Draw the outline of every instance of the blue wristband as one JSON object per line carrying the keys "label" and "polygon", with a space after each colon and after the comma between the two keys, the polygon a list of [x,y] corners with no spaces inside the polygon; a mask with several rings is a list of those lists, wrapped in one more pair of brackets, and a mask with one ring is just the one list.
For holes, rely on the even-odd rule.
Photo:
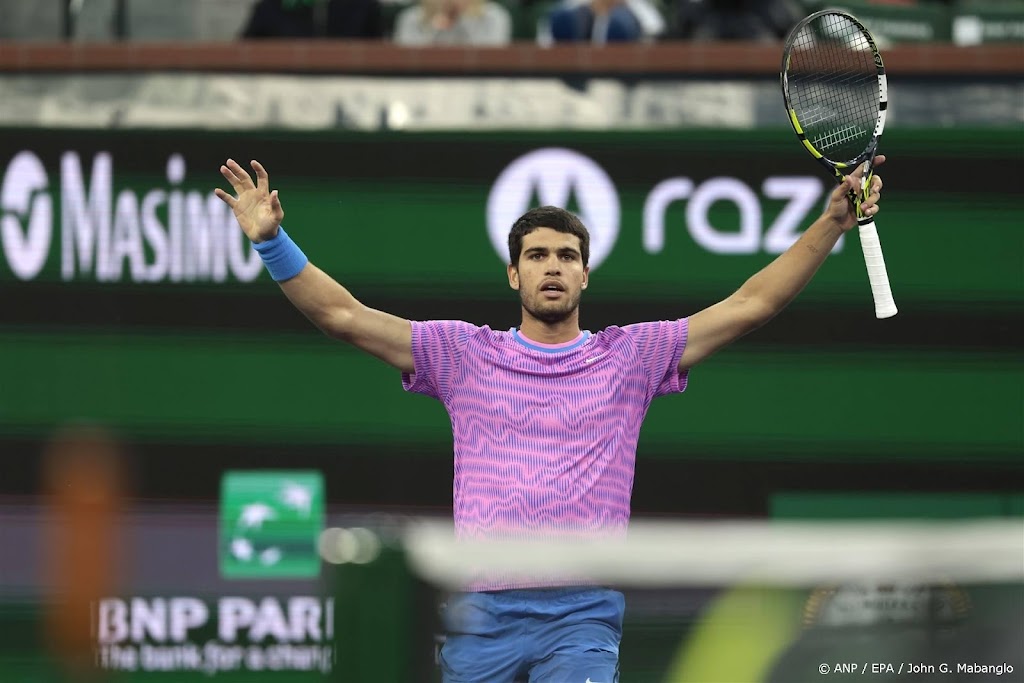
{"label": "blue wristband", "polygon": [[297,276],[308,262],[308,258],[287,234],[283,227],[279,227],[277,235],[272,239],[253,244],[254,249],[258,252],[273,280],[279,282],[287,280]]}

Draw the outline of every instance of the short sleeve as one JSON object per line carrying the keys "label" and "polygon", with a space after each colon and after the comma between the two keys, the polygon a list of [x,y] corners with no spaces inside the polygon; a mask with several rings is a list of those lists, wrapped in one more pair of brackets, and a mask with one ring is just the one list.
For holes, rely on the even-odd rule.
{"label": "short sleeve", "polygon": [[685,391],[688,371],[679,372],[678,367],[687,341],[688,318],[675,320],[639,323],[621,328],[631,339],[643,364],[647,377],[649,393],[653,397]]}
{"label": "short sleeve", "polygon": [[408,391],[419,393],[444,401],[461,362],[463,352],[471,335],[481,328],[463,321],[432,321],[424,322],[412,321],[412,351],[415,373],[402,373],[403,387]]}

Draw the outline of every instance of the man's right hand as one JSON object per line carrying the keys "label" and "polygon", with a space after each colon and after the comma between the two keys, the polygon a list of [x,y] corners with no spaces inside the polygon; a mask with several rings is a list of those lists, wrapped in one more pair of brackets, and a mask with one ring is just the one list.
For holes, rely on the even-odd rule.
{"label": "man's right hand", "polygon": [[257,243],[274,238],[284,217],[283,209],[279,200],[277,190],[269,191],[269,180],[267,172],[258,161],[252,160],[251,164],[257,176],[257,184],[253,183],[251,176],[234,160],[229,159],[220,168],[222,175],[229,181],[238,197],[233,197],[219,188],[215,189],[215,195],[230,206],[242,230],[252,242]]}

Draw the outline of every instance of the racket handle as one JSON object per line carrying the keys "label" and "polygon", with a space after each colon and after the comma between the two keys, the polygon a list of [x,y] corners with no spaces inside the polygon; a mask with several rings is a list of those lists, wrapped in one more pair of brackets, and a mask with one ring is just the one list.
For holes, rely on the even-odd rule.
{"label": "racket handle", "polygon": [[888,318],[896,315],[898,310],[894,301],[877,231],[872,219],[859,223],[859,235],[875,306],[876,318],[881,319]]}

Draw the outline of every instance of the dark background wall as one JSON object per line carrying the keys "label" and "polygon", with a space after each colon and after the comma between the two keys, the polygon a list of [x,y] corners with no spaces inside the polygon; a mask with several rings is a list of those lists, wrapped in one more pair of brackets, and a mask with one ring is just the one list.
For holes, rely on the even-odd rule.
{"label": "dark background wall", "polygon": [[[225,468],[309,467],[324,471],[331,505],[447,508],[451,490],[451,436],[443,407],[401,391],[397,372],[319,334],[286,300],[244,249],[231,215],[211,196],[223,158],[261,159],[281,193],[289,231],[312,259],[372,306],[412,319],[459,318],[505,330],[518,322],[518,303],[505,284],[503,263],[488,237],[488,195],[507,165],[535,149],[568,148],[592,160],[608,175],[621,210],[614,245],[595,271],[581,311],[584,328],[686,316],[726,296],[774,256],[770,234],[806,227],[819,211],[830,184],[781,131],[606,134],[419,134],[375,135],[0,131],[5,210],[4,256],[0,261],[0,449],[8,466],[0,493],[30,494],[39,486],[39,453],[58,426],[81,420],[109,427],[126,445],[137,496],[214,501]],[[1009,171],[1019,160],[1020,130],[905,130],[886,144],[886,196],[879,222],[900,316],[875,321],[858,243],[852,233],[797,302],[776,320],[693,371],[687,393],[655,402],[641,436],[634,503],[638,513],[767,514],[773,493],[791,490],[1013,491],[1021,489],[1024,382],[1020,358],[1023,243],[1016,216],[1019,192]],[[525,202],[562,200],[600,230],[615,230],[592,210],[604,190],[569,168],[568,182],[528,173]],[[18,193],[51,204],[52,219],[45,261],[33,273],[12,267],[36,204],[19,209]],[[699,192],[703,192],[703,219],[724,236],[757,231],[744,253],[713,253],[689,227]],[[661,250],[650,248],[652,190],[672,178],[692,181],[691,196],[667,204]],[[38,158],[46,181],[26,195],[11,161]],[[942,172],[942,151],[954,143],[959,151],[955,172]],[[707,199],[724,177],[732,189]]]}

